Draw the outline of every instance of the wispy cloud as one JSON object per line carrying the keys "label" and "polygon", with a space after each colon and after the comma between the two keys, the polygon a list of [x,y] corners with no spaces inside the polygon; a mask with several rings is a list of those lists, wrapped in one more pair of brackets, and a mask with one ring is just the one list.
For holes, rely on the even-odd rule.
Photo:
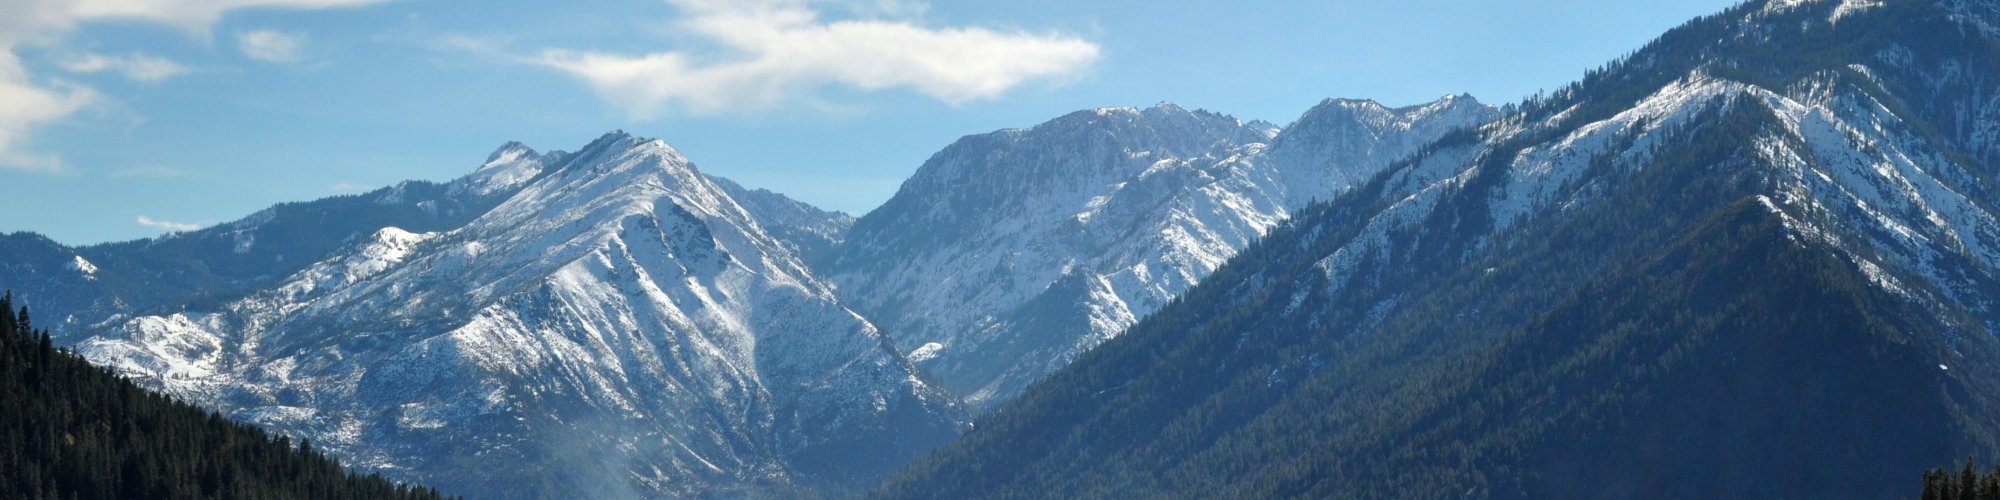
{"label": "wispy cloud", "polygon": [[365,192],[376,188],[370,185],[355,183],[341,182],[333,185],[329,188],[335,193],[348,194]]}
{"label": "wispy cloud", "polygon": [[31,153],[19,148],[23,138],[30,128],[68,116],[95,100],[98,96],[92,89],[65,84],[37,85],[30,81],[15,55],[10,51],[0,51],[0,109],[7,110],[0,113],[0,168],[46,172],[60,172],[64,170],[60,160],[54,156]]}
{"label": "wispy cloud", "polygon": [[271,30],[257,30],[237,34],[238,49],[250,58],[262,61],[276,63],[291,63],[301,61],[305,38],[304,34],[288,33]]}
{"label": "wispy cloud", "polygon": [[[0,111],[0,157],[0,168],[49,172],[65,172],[59,157],[24,151],[25,137],[37,127],[60,120],[97,101],[100,94],[90,88],[30,73],[19,59],[17,50],[24,45],[57,46],[81,23],[109,19],[166,24],[206,37],[211,26],[229,12],[254,8],[317,9],[382,3],[390,0],[7,0],[0,16]],[[161,64],[142,64],[116,69],[136,80],[171,77]],[[108,62],[105,70],[114,69]]]}
{"label": "wispy cloud", "polygon": [[[808,0],[668,0],[687,16],[679,23],[684,30],[724,49],[718,54],[698,54],[683,50],[631,55],[552,49],[543,51],[533,62],[581,77],[603,98],[630,108],[636,117],[648,117],[672,109],[702,115],[768,108],[811,97],[821,87],[837,85],[863,90],[909,89],[952,104],[992,98],[1028,81],[1072,78],[1101,57],[1097,44],[1067,34],[993,30],[979,27],[927,27],[913,20],[867,17],[830,21]],[[879,15],[921,13],[925,5],[919,1],[848,2],[848,12]]]}
{"label": "wispy cloud", "polygon": [[58,63],[62,68],[70,72],[81,73],[116,72],[131,80],[143,83],[154,83],[187,73],[188,68],[171,60],[159,57],[140,54],[132,54],[124,56],[108,56],[92,53],[83,55]]}
{"label": "wispy cloud", "polygon": [[155,219],[145,215],[138,215],[136,219],[137,223],[143,226],[174,232],[183,232],[199,229],[206,226],[201,224],[177,222]]}

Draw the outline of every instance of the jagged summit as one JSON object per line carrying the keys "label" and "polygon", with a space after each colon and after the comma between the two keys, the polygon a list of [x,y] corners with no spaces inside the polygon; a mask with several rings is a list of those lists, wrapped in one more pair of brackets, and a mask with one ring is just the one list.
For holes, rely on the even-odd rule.
{"label": "jagged summit", "polygon": [[488,156],[485,166],[490,166],[497,162],[501,162],[510,158],[514,158],[526,156],[531,157],[540,155],[534,149],[518,141],[509,141],[499,147],[492,153]]}
{"label": "jagged summit", "polygon": [[637,138],[628,132],[622,129],[613,129],[600,136],[598,139],[593,140],[590,144],[597,144],[610,142],[631,141],[643,141],[644,139]]}
{"label": "jagged summit", "polygon": [[1216,141],[1227,139],[1254,138],[1256,131],[1251,131],[1251,137],[1238,137],[1244,125],[1243,121],[1228,115],[1200,109],[1191,110],[1173,103],[1163,101],[1151,107],[1107,107],[1073,112],[1027,129],[1006,129],[994,134],[1015,134],[1024,136],[1102,133],[1126,135],[1135,134],[1182,134],[1192,141],[1174,150],[1178,154],[1200,154],[1196,149],[1214,146]]}
{"label": "jagged summit", "polygon": [[541,173],[551,161],[562,157],[562,153],[556,152],[545,155],[519,142],[510,141],[492,152],[485,162],[471,173],[453,182],[454,189],[481,195],[490,195],[501,191],[519,187]]}
{"label": "jagged summit", "polygon": [[1323,199],[1365,180],[1390,164],[1411,154],[1450,131],[1484,124],[1499,117],[1500,110],[1462,94],[1446,96],[1434,102],[1392,109],[1374,100],[1329,99],[1307,111],[1271,139],[1262,161],[1274,164],[1285,179],[1280,183],[1288,206],[1301,206],[1314,199]]}
{"label": "jagged summit", "polygon": [[[898,345],[976,407],[996,403],[1110,337],[1194,283],[1309,199],[1330,197],[1348,185],[1333,181],[1365,175],[1451,129],[1480,124],[1481,113],[1386,109],[1319,120],[1355,135],[1351,141],[1328,145],[1319,157],[1273,158],[1265,145],[1287,134],[1269,124],[1163,103],[1151,108],[1101,108],[1071,113],[1035,126],[967,137],[931,157],[888,203],[858,220],[827,268],[857,309],[882,324]],[[1475,102],[1449,109],[1478,110]]]}
{"label": "jagged summit", "polygon": [[1435,101],[1399,107],[1390,107],[1374,99],[1330,98],[1323,100],[1286,128],[1290,129],[1302,126],[1315,126],[1323,122],[1341,119],[1352,119],[1361,114],[1395,117],[1417,118],[1429,114],[1449,111],[1476,112],[1483,110],[1490,113],[1490,106],[1486,105],[1468,93],[1444,95]]}
{"label": "jagged summit", "polygon": [[950,396],[928,384],[872,323],[848,309],[798,255],[811,241],[836,238],[845,224],[771,193],[748,192],[700,173],[678,151],[663,142],[613,131],[572,154],[535,155],[527,147],[504,146],[485,167],[455,184],[496,189],[507,198],[459,227],[423,232],[383,228],[267,289],[217,307],[122,319],[78,346],[78,352],[146,383],[243,419],[303,437],[364,467],[478,496],[651,497],[855,487],[958,433],[965,418]]}

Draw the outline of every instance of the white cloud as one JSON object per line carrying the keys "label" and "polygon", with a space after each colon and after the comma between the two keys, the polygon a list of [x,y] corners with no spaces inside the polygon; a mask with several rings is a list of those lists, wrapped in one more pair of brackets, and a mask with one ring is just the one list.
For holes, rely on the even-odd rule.
{"label": "white cloud", "polygon": [[[908,20],[869,18],[828,21],[806,0],[669,0],[688,16],[678,24],[686,31],[726,49],[717,57],[678,50],[633,56],[583,51],[545,50],[534,62],[581,77],[605,99],[630,107],[635,116],[647,117],[671,107],[702,115],[771,107],[811,96],[819,87],[841,85],[868,91],[904,88],[953,104],[995,97],[1027,81],[1070,78],[1100,58],[1100,48],[1094,43],[1069,35],[998,31],[976,27],[929,28]],[[922,2],[876,0],[849,4],[849,11],[864,14],[923,12]]]}
{"label": "white cloud", "polygon": [[389,0],[25,0],[23,5],[10,6],[10,10],[19,10],[20,20],[0,26],[0,31],[13,27],[66,29],[77,23],[96,20],[135,20],[167,24],[191,31],[204,31],[230,11],[257,8],[319,9],[383,3]]}
{"label": "white cloud", "polygon": [[376,186],[363,184],[346,182],[339,182],[330,187],[332,192],[344,194],[360,193],[369,191],[375,189]]}
{"label": "white cloud", "polygon": [[304,34],[295,34],[269,30],[257,30],[238,34],[239,49],[247,56],[261,61],[277,63],[288,63],[300,61],[304,38]]}
{"label": "white cloud", "polygon": [[[106,20],[146,22],[171,25],[206,37],[208,28],[230,11],[252,8],[316,9],[381,3],[390,0],[5,0],[0,17],[0,111],[0,143],[0,168],[53,172],[65,171],[58,157],[24,151],[25,136],[36,127],[68,117],[96,100],[99,95],[90,88],[30,74],[20,62],[17,49],[25,45],[55,46],[80,24]],[[134,80],[173,77],[167,66],[145,63],[114,68]],[[115,69],[107,62],[106,70]]]}
{"label": "white cloud", "polygon": [[140,54],[134,54],[126,56],[106,56],[99,54],[85,54],[81,56],[61,62],[60,66],[69,71],[77,73],[94,73],[108,71],[119,73],[132,80],[143,83],[154,83],[189,72],[186,67],[168,59]]}
{"label": "white cloud", "polygon": [[185,223],[154,219],[145,215],[138,215],[136,219],[137,223],[143,226],[159,229],[172,232],[180,232],[191,231],[205,227],[201,224],[189,223]]}
{"label": "white cloud", "polygon": [[0,51],[0,109],[7,110],[0,113],[0,167],[34,171],[58,172],[63,170],[60,161],[52,156],[38,155],[21,151],[19,147],[22,137],[29,128],[67,116],[94,100],[97,95],[90,89],[61,84],[41,86],[32,83],[16,57],[11,51]]}

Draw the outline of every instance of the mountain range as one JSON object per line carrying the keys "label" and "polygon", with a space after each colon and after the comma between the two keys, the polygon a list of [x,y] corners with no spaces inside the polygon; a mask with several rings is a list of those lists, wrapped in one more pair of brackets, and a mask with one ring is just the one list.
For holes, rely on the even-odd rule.
{"label": "mountain range", "polygon": [[1084,110],[1035,126],[964,137],[929,158],[887,203],[857,219],[703,173],[665,142],[613,132],[572,153],[505,144],[469,175],[446,183],[411,181],[365,194],[278,206],[228,224],[146,240],[71,248],[25,232],[0,237],[0,287],[15,289],[66,346],[147,386],[315,444],[361,469],[477,497],[878,495],[883,497],[1304,496],[1608,497],[1893,496],[1924,470],[1970,455],[1995,456],[2000,316],[2000,18],[2000,6],[1968,0],[1759,0],[1691,22],[1553,94],[1495,108],[1463,94],[1400,109],[1365,100],[1325,100],[1285,127],[1172,105]]}
{"label": "mountain range", "polygon": [[888,203],[857,220],[825,268],[856,307],[878,323],[943,385],[981,409],[1004,399],[1112,336],[1191,286],[1309,200],[1328,198],[1451,130],[1476,125],[1497,116],[1497,111],[1466,96],[1452,96],[1424,105],[1393,110],[1372,101],[1328,100],[1283,129],[1168,104],[1146,109],[1110,108],[1074,113],[1025,130],[1007,130],[964,138],[930,158]]}
{"label": "mountain range", "polygon": [[1328,100],[1285,129],[1177,106],[1089,109],[1035,127],[967,137],[936,155],[884,208],[858,219],[704,174],[664,142],[613,132],[571,154],[507,143],[469,175],[443,184],[410,182],[366,194],[284,205],[217,227],[133,242],[70,249],[29,233],[0,238],[11,263],[0,281],[58,318],[58,337],[88,358],[153,387],[251,423],[302,437],[366,470],[476,496],[615,496],[853,491],[962,432],[976,412],[1011,395],[1154,310],[1310,200],[1327,198],[1438,136],[1497,117],[1497,110],[1464,95],[1397,110],[1371,101]]}
{"label": "mountain range", "polygon": [[1884,498],[1908,496],[1911,477],[1967,456],[1995,456],[2000,349],[2000,222],[1994,133],[2000,125],[2000,33],[1990,1],[1757,1],[1686,24],[1626,58],[1474,130],[1448,135],[1335,199],[1306,208],[1169,305],[986,415],[975,430],[884,483],[881,498],[1081,497]]}

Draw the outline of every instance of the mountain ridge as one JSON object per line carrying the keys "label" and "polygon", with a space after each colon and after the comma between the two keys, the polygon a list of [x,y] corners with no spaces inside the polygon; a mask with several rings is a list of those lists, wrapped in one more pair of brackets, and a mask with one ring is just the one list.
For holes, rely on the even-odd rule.
{"label": "mountain ridge", "polygon": [[[852,488],[957,433],[964,419],[948,396],[929,387],[868,321],[839,304],[832,291],[716,182],[665,143],[613,132],[535,174],[513,196],[459,228],[424,234],[385,227],[371,240],[289,279],[285,286],[232,303],[218,311],[133,318],[77,347],[93,360],[251,422],[312,436],[324,448],[353,456],[359,466],[442,484],[455,491],[505,497],[545,495],[633,496],[781,492]],[[518,468],[537,463],[541,474]]]}
{"label": "mountain ridge", "polygon": [[[1334,127],[1362,138],[1390,138],[1396,143],[1333,154],[1343,146],[1296,135],[1298,124],[1282,129],[1167,103],[1151,108],[1103,108],[1074,112],[1033,127],[966,137],[932,156],[889,202],[857,220],[829,267],[844,296],[883,326],[905,351],[918,354],[940,381],[979,408],[995,404],[1117,332],[1195,282],[1310,198],[1330,196],[1347,186],[1341,181],[1381,168],[1398,149],[1412,149],[1451,130],[1489,119],[1494,110],[1468,98],[1454,98],[1394,110],[1377,105],[1356,112],[1330,113],[1318,108],[1298,120],[1311,126]],[[1268,151],[1312,151],[1279,158]]]}
{"label": "mountain ridge", "polygon": [[[896,476],[875,492],[880,497],[1054,495],[1345,497],[1449,496],[1519,498],[1570,496],[1613,498],[1663,490],[1690,497],[1900,495],[1903,479],[1966,454],[1994,455],[1995,353],[1993,223],[1990,146],[1978,141],[1995,111],[1990,35],[1951,16],[1951,3],[1910,1],[1839,10],[1853,3],[1754,2],[1688,23],[1634,54],[1471,133],[1451,134],[1337,198],[1305,209],[1174,302],[987,415],[973,431]],[[1795,465],[1781,478],[1755,472],[1773,464]]]}

